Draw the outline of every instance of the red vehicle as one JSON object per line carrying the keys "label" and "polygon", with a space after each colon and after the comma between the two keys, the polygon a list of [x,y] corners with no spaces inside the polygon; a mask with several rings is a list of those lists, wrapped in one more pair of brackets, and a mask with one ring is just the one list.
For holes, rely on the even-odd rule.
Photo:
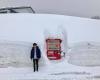
{"label": "red vehicle", "polygon": [[47,53],[47,55],[48,59],[53,60],[57,60],[61,59],[61,44],[62,40],[60,39],[46,39]]}

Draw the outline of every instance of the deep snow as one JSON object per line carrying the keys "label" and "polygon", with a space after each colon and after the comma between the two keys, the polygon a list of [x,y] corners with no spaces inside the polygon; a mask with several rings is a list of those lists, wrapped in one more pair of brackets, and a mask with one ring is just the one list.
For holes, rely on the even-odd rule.
{"label": "deep snow", "polygon": [[18,68],[11,67],[5,68],[0,68],[0,79],[5,80],[97,80],[97,79],[99,80],[100,74],[99,69],[100,71],[100,67],[83,67],[75,66],[70,64],[69,65],[65,59],[64,61],[57,63],[52,63],[51,61],[50,65],[42,66],[42,67],[40,66],[39,72],[35,72],[34,74],[32,67]]}
{"label": "deep snow", "polygon": [[[16,41],[18,42],[6,41],[0,41],[0,58],[0,79],[5,80],[99,80],[100,78],[100,71],[99,73],[100,67],[98,66],[91,67],[81,66],[77,66],[78,64],[73,65],[68,63],[69,60],[74,61],[76,60],[72,58],[70,60],[70,55],[73,57],[75,57],[76,56],[69,53],[71,53],[76,50],[77,52],[76,47],[79,50],[83,49],[84,46],[88,48],[89,47],[90,49],[90,46],[85,46],[88,45],[83,43],[75,45],[70,47],[71,49],[68,54],[60,60],[55,61],[51,61],[47,59],[47,57],[45,53],[45,52],[41,54],[45,54],[45,55],[42,55],[42,58],[40,60],[39,64],[40,64],[39,68],[39,72],[33,72],[32,63],[29,57],[30,53],[29,55],[32,46],[31,44],[33,43],[23,42]],[[81,64],[84,62],[79,62],[82,60],[76,59],[80,65]],[[74,53],[78,56],[81,56],[79,53]],[[89,52],[86,52],[87,54],[84,55],[88,55],[88,53]],[[91,60],[90,58],[89,62]],[[99,49],[99,44],[98,47]],[[96,56],[95,53],[94,55]],[[80,57],[76,57],[78,58]]]}
{"label": "deep snow", "polygon": [[[46,52],[45,39],[48,38],[61,38],[63,41],[62,45],[62,49],[65,53],[66,52],[68,51],[70,54],[72,50],[70,48],[70,52],[68,48],[72,43],[74,43],[84,41],[91,41],[98,42],[100,41],[100,37],[98,35],[100,32],[100,21],[89,19],[82,18],[76,17],[59,15],[41,14],[1,14],[0,17],[0,21],[2,26],[0,26],[0,68],[0,78],[2,80],[100,80],[100,67],[98,66],[91,67],[81,66],[76,66],[81,63],[79,59],[79,63],[75,64],[69,64],[68,61],[72,59],[78,61],[78,59],[72,58],[78,55],[73,56],[66,53],[66,57],[64,59],[64,56],[61,60],[55,61],[51,61],[47,59]],[[34,74],[31,61],[29,58],[29,55],[32,45],[33,42],[37,42],[42,52],[42,57],[40,61],[40,63],[39,72],[35,72]],[[80,46],[78,50],[80,50],[83,48],[83,44],[81,49],[81,47]],[[78,46],[76,46],[74,50],[75,51],[77,47]],[[76,54],[80,55],[80,53],[74,53]],[[88,54],[86,51],[86,55]]]}
{"label": "deep snow", "polygon": [[81,66],[100,66],[100,42],[81,42],[77,43],[73,44],[74,45],[69,48],[71,48],[69,52],[69,56],[70,56],[68,61],[69,63]]}

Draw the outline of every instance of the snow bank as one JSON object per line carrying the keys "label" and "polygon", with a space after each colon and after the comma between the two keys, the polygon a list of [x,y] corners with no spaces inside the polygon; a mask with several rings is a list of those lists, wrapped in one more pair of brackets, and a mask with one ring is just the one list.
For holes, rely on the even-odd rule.
{"label": "snow bank", "polygon": [[[21,13],[23,14],[19,13],[20,14],[0,14],[0,25],[1,23],[0,30],[0,40],[14,41],[25,42],[30,43],[37,42],[42,52],[43,57],[42,59],[42,63],[43,61],[46,62],[48,64],[49,62],[46,56],[46,46],[45,39],[48,38],[61,38],[63,40],[62,45],[62,50],[65,52],[67,52],[68,46],[69,45],[72,43],[74,43],[84,41],[90,41],[99,42],[100,40],[100,38],[98,34],[100,34],[100,21],[98,20],[89,19],[76,17],[68,16],[59,15],[47,14],[31,14],[25,13],[27,14]],[[1,52],[4,52],[6,55],[6,50],[10,50],[12,52],[7,52],[12,55],[13,55],[14,50],[15,49],[17,53],[15,53],[25,57],[20,57],[22,62],[22,59],[27,57],[27,60],[25,62],[29,61],[29,56],[25,56],[27,55],[26,54],[29,54],[30,48],[31,47],[21,46],[17,45],[13,45],[14,49],[12,47],[8,45],[8,42],[4,47],[4,44],[0,47],[2,48]],[[87,55],[91,56],[93,54],[93,56],[95,52],[94,48],[93,50],[94,51],[90,50],[87,51],[84,46],[85,51],[80,54],[85,55],[85,56],[87,60]],[[75,57],[72,57],[77,55],[77,57],[75,58],[79,59],[81,58],[79,53],[82,51],[78,52],[74,50],[71,55],[72,60],[74,60],[73,58]],[[98,55],[99,57],[99,53],[96,53],[95,58],[96,56],[97,60],[92,60],[92,56],[90,59],[90,60],[95,61],[99,60],[97,56]],[[22,55],[21,53],[25,54],[26,55]],[[6,45],[8,47],[6,48],[5,47]],[[11,49],[6,49],[8,48],[10,48]],[[81,47],[80,51],[82,49]],[[9,56],[8,53],[7,56]],[[75,62],[75,63],[79,64],[76,62]],[[87,65],[89,63],[88,61]],[[90,53],[93,52],[92,54]],[[18,57],[16,60],[17,61]],[[9,63],[9,58],[8,61]],[[14,58],[13,61],[14,63]],[[93,65],[95,64],[90,64]],[[75,55],[74,53],[75,51]],[[11,44],[12,46],[12,43]],[[4,48],[4,51],[3,49]],[[10,57],[11,59],[11,56]]]}
{"label": "snow bank", "polygon": [[[30,59],[30,54],[32,46],[32,43],[27,42],[13,41],[0,41],[0,67],[11,67],[9,66],[16,67],[32,67],[32,63]],[[40,66],[44,66],[46,63],[46,62],[43,57],[42,55],[42,59],[40,61]]]}
{"label": "snow bank", "polygon": [[80,42],[76,44],[74,44],[71,48],[71,49],[69,53],[69,57],[70,55],[68,62],[75,65],[84,66],[100,66],[100,43],[90,42]]}
{"label": "snow bank", "polygon": [[[43,35],[48,33],[45,33],[45,31],[51,34],[51,35],[55,35],[59,37],[58,33],[59,34],[63,31],[63,32],[67,32],[66,36],[67,34],[68,43],[71,43],[83,41],[94,41],[98,42],[100,41],[100,37],[98,35],[100,32],[100,21],[98,20],[82,18],[69,16],[58,15],[48,14],[36,14],[21,13],[17,14],[0,14],[0,25],[1,23],[0,30],[0,40],[18,41],[33,42],[39,42],[41,44],[44,40],[45,35]],[[62,28],[63,30],[61,30]]]}

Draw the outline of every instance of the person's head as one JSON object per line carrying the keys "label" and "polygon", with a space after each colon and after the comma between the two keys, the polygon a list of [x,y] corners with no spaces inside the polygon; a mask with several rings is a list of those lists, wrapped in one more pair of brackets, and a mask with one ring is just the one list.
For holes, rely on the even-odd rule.
{"label": "person's head", "polygon": [[37,43],[33,43],[33,47],[36,47],[37,45]]}

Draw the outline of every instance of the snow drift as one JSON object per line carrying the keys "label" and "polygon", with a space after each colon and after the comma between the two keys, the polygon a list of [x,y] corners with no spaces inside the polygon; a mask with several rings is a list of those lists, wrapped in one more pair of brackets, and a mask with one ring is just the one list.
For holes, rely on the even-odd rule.
{"label": "snow drift", "polygon": [[[32,67],[32,63],[30,58],[30,54],[32,46],[32,43],[27,42],[13,41],[0,41],[0,67],[8,67],[12,66],[13,67]],[[44,61],[43,55],[40,61],[40,66],[44,66],[46,63],[46,61]]]}
{"label": "snow drift", "polygon": [[[59,15],[45,14],[31,14],[25,13],[27,14],[23,14],[17,13],[19,14],[1,14],[0,17],[1,26],[0,27],[0,39],[1,41],[5,41],[6,40],[8,42],[0,42],[1,46],[0,45],[1,51],[0,49],[1,53],[0,54],[2,59],[1,59],[0,63],[6,63],[12,65],[14,65],[17,61],[21,66],[21,63],[25,63],[28,64],[28,61],[30,65],[29,55],[32,44],[34,42],[38,43],[39,46],[42,52],[43,57],[41,62],[45,62],[40,65],[49,63],[49,61],[47,58],[46,53],[45,39],[48,38],[61,38],[63,41],[62,46],[62,50],[67,53],[65,54],[67,55],[68,46],[72,43],[80,42],[85,41],[89,41],[99,42],[100,40],[100,38],[98,34],[100,33],[100,21],[98,20],[89,19],[76,17]],[[98,62],[99,58],[99,53],[95,53],[95,49],[92,50],[88,49],[86,51],[85,47],[79,47],[79,50],[85,50],[84,52],[80,53],[80,51],[76,51],[74,55],[74,52],[76,49],[71,52],[69,56],[70,56],[71,62],[69,62],[74,64],[73,60],[75,59],[77,65],[80,64],[82,65],[83,65],[83,63],[81,64],[81,60],[78,63],[75,58],[84,60],[91,60],[85,64],[85,62],[84,65],[86,65],[89,63],[92,65],[96,65],[94,63],[99,64]],[[96,58],[94,61],[92,59],[93,57]],[[85,58],[83,59],[83,56],[80,55],[84,55]],[[16,44],[17,41],[20,44]],[[16,43],[11,43],[14,41]],[[9,42],[10,40],[10,44],[8,44]],[[9,63],[12,62],[13,64]],[[91,55],[93,56],[91,57],[88,56],[92,56]],[[91,58],[89,59],[88,58],[88,57]],[[7,58],[6,60],[5,57]],[[5,56],[9,56],[7,57]],[[23,43],[24,42],[26,43]],[[93,62],[93,64],[92,63]]]}
{"label": "snow drift", "polygon": [[100,66],[100,43],[98,42],[81,42],[74,44],[71,48],[71,49],[69,53],[69,58],[68,62],[75,65],[84,66]]}

